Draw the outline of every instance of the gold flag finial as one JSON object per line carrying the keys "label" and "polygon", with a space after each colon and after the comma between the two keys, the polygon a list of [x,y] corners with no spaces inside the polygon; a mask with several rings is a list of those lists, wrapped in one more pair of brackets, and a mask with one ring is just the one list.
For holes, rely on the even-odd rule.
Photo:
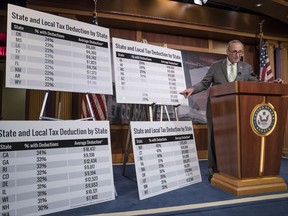
{"label": "gold flag finial", "polygon": [[93,0],[94,2],[94,12],[93,10],[94,15],[97,15],[96,9],[97,7],[97,0]]}
{"label": "gold flag finial", "polygon": [[93,18],[93,22],[92,20],[93,24],[98,25],[97,12],[96,13],[97,4],[97,0],[92,0],[94,1],[94,5]]}
{"label": "gold flag finial", "polygon": [[260,31],[259,32],[259,37],[262,38],[264,36],[263,31],[263,23],[265,22],[264,18],[259,24]]}

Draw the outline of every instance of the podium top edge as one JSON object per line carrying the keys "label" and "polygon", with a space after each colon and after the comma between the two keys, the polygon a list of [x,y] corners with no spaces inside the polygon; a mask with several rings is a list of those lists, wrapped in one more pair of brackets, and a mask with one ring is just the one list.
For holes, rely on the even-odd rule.
{"label": "podium top edge", "polygon": [[232,94],[245,94],[266,95],[274,95],[283,96],[288,95],[288,84],[270,83],[263,82],[247,81],[235,81],[237,82],[225,83],[221,84],[212,86],[210,93],[210,96],[213,97]]}

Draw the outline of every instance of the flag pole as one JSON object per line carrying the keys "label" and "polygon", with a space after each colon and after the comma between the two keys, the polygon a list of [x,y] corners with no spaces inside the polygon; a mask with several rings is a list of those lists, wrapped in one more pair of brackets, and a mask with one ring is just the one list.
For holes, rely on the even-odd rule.
{"label": "flag pole", "polygon": [[[108,115],[106,102],[106,98],[104,94],[99,94],[89,93],[87,92],[85,96],[83,94],[82,101],[82,105],[81,118],[87,120],[85,119],[101,120],[106,120],[108,119]],[[98,26],[97,15],[96,8],[97,10],[97,0],[93,0],[94,4],[93,17],[92,23],[97,26]],[[90,117],[88,117],[90,112]]]}
{"label": "flag pole", "polygon": [[92,0],[94,1],[94,5],[93,18],[94,16],[93,21],[95,25],[98,25],[97,16],[97,10],[96,12],[97,5],[97,1],[99,0]]}
{"label": "flag pole", "polygon": [[259,24],[259,34],[258,35],[260,39],[260,45],[261,43],[261,42],[264,36],[263,29],[263,25],[265,21],[264,18]]}
{"label": "flag pole", "polygon": [[[95,122],[96,120],[92,107],[91,102],[89,97],[89,93],[86,93],[84,101],[86,98],[88,109],[89,113],[90,111],[91,118],[86,118],[89,119],[93,119]],[[93,23],[96,25],[98,25],[96,17],[97,17],[96,6],[97,8],[97,0],[93,0],[94,2],[93,20]]]}
{"label": "flag pole", "polygon": [[259,24],[260,32],[259,30],[260,34],[259,32],[259,37],[262,38],[263,36],[263,32],[262,28],[263,30],[263,25],[265,21],[264,18]]}

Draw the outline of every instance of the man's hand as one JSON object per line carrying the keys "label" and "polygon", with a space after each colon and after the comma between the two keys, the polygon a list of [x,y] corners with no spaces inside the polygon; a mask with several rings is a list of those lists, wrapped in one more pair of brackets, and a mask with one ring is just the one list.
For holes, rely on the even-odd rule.
{"label": "man's hand", "polygon": [[272,83],[279,83],[284,84],[284,80],[280,79],[282,78],[278,78],[274,80],[273,79]]}
{"label": "man's hand", "polygon": [[192,93],[194,89],[192,88],[187,88],[187,89],[179,93],[181,94],[186,98],[188,98]]}

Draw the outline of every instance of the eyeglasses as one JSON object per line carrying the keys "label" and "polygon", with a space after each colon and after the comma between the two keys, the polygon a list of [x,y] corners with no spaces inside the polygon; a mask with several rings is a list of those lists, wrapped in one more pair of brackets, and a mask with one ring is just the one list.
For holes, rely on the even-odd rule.
{"label": "eyeglasses", "polygon": [[238,50],[230,50],[228,49],[230,53],[234,54],[235,55],[240,54],[238,55],[243,55],[243,51],[242,50],[236,51]]}

